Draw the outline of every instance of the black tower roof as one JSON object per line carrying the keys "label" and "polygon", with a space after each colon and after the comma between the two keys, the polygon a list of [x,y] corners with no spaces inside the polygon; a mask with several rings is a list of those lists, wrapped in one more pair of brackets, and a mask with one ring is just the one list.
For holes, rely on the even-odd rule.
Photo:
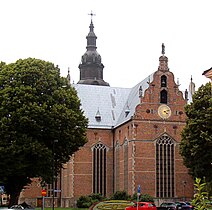
{"label": "black tower roof", "polygon": [[[90,30],[87,36],[86,35],[87,43],[87,48],[86,46],[87,51],[84,54],[81,59],[81,62],[79,66],[80,72],[80,79],[78,83],[79,84],[94,85],[109,86],[109,84],[103,80],[103,70],[104,66],[101,62],[101,57],[97,51],[96,42],[97,37],[96,36],[94,32],[94,27],[92,19],[91,20],[90,27],[89,25]],[[93,16],[93,13],[90,13],[91,17]]]}

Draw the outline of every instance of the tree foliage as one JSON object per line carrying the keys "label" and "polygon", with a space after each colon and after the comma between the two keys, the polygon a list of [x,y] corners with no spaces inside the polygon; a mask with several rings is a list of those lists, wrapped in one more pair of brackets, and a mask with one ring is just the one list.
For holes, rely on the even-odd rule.
{"label": "tree foliage", "polygon": [[212,134],[212,93],[211,84],[207,83],[206,85],[202,85],[198,90],[193,96],[193,100],[192,103],[186,106],[185,110],[187,117],[186,125],[182,133],[182,140],[180,145],[181,155],[183,156],[185,165],[189,168],[190,172],[193,177],[198,177],[202,178],[205,177],[206,182],[210,183],[212,179]]}
{"label": "tree foliage", "polygon": [[0,64],[0,71],[2,69],[5,64],[6,66],[6,63],[1,61]]}
{"label": "tree foliage", "polygon": [[209,209],[209,207],[208,192],[206,190],[206,184],[203,180],[203,183],[200,178],[196,178],[195,181],[194,185],[195,193],[193,201],[192,199],[192,204],[194,207],[194,209],[199,210],[204,210]]}
{"label": "tree foliage", "polygon": [[[51,181],[53,165],[53,158],[55,161],[55,172],[58,172],[62,165],[70,159],[70,156],[86,143],[86,137],[87,119],[84,117],[83,112],[80,108],[80,102],[77,96],[75,89],[68,84],[66,79],[60,76],[60,69],[52,63],[32,58],[22,60],[22,58],[14,63],[6,65],[3,62],[0,68],[0,182],[4,183],[6,191],[13,198],[18,196],[23,187],[30,183],[32,177],[40,177],[47,182]],[[53,155],[53,145],[55,147]]]}

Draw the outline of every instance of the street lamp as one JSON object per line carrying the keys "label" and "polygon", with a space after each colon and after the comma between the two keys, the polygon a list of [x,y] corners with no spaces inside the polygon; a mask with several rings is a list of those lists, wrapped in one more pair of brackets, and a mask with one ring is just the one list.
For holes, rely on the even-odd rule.
{"label": "street lamp", "polygon": [[55,194],[54,195],[55,191],[55,185],[54,187],[55,183],[55,143],[59,142],[57,141],[59,140],[54,140],[53,142],[52,151],[53,155],[52,160],[52,194],[53,192],[52,197],[52,202],[53,202],[52,206],[52,210],[54,210],[54,206]]}
{"label": "street lamp", "polygon": [[183,182],[183,190],[184,202],[186,199],[185,195],[185,191],[186,183],[188,182],[184,181]]}

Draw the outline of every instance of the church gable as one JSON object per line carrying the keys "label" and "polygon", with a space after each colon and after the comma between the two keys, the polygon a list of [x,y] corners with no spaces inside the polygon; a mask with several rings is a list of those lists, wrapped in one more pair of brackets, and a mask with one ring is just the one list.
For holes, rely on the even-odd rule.
{"label": "church gable", "polygon": [[[187,100],[183,98],[183,93],[179,89],[179,85],[175,83],[173,73],[169,71],[168,64],[168,58],[163,55],[159,59],[160,63],[157,71],[153,75],[153,80],[148,82],[148,88],[144,91],[144,95],[140,97],[140,102],[136,108],[135,114],[135,118],[140,119],[158,120],[162,119],[166,119],[177,121],[184,121],[185,119],[184,107],[187,102]],[[161,110],[163,106],[167,110]]]}

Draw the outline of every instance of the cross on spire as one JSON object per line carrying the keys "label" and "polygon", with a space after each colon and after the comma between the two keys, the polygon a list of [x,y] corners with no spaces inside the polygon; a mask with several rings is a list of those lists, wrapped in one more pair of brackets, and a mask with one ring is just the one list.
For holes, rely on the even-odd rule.
{"label": "cross on spire", "polygon": [[92,22],[92,17],[96,15],[91,11],[91,13],[87,15],[90,15],[91,16],[91,20]]}

